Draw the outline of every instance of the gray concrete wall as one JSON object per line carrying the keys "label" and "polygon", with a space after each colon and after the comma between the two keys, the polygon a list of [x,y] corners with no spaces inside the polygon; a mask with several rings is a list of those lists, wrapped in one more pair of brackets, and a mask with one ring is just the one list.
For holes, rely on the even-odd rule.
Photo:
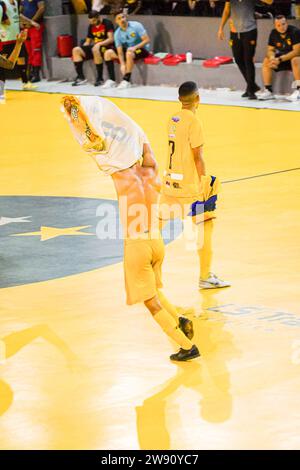
{"label": "gray concrete wall", "polygon": [[[174,53],[182,53],[188,51],[192,52],[194,58],[202,58],[213,57],[217,55],[231,55],[231,50],[228,43],[229,32],[227,31],[227,41],[219,41],[216,36],[220,20],[219,18],[190,17],[175,17],[145,15],[141,16],[131,16],[132,20],[140,21],[144,24],[151,38],[151,45],[154,52],[163,51]],[[86,15],[62,15],[54,17],[46,17],[45,50],[47,58],[56,56],[56,39],[59,34],[73,34],[76,42],[85,37],[88,23]],[[258,29],[259,33],[257,50],[256,55],[256,62],[262,62],[266,49],[267,39],[273,24],[271,20],[266,19],[264,20],[258,20]],[[48,58],[46,73],[47,77],[52,77],[52,62]],[[290,22],[300,27],[300,21],[294,20]]]}

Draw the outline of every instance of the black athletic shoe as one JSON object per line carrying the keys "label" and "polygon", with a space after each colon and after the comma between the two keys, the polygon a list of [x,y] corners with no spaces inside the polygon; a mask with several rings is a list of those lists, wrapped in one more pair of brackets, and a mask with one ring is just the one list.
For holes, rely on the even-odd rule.
{"label": "black athletic shoe", "polygon": [[196,345],[193,345],[191,349],[187,350],[182,349],[182,348],[176,353],[171,355],[170,358],[173,361],[187,361],[196,358],[200,356],[200,353]]}
{"label": "black athletic shoe", "polygon": [[95,87],[103,85],[104,81],[101,79],[97,79],[94,85]]}
{"label": "black athletic shoe", "polygon": [[[250,94],[248,90],[247,90],[240,96],[243,98],[249,98],[249,96],[251,93]],[[253,94],[259,91],[260,89],[260,88],[256,83],[255,85],[254,92]]]}
{"label": "black athletic shoe", "polygon": [[76,77],[75,81],[72,84],[72,86],[79,86],[87,83],[87,78],[86,80],[83,76],[82,78],[80,77]]}
{"label": "black athletic shoe", "polygon": [[251,100],[257,100],[258,99],[256,95],[254,94],[256,93],[248,93],[248,99]]}
{"label": "black athletic shoe", "polygon": [[180,316],[179,319],[179,327],[188,339],[192,339],[194,335],[193,325],[192,321],[184,317]]}

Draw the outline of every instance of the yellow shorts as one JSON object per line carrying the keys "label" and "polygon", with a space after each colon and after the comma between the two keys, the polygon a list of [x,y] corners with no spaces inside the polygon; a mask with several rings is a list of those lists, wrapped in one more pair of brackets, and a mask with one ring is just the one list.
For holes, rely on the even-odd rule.
{"label": "yellow shorts", "polygon": [[159,219],[162,221],[166,221],[178,218],[183,220],[188,217],[192,217],[193,222],[197,224],[211,219],[216,218],[216,209],[214,204],[208,211],[202,204],[198,213],[197,209],[198,207],[197,203],[203,200],[203,195],[199,193],[199,196],[189,197],[178,197],[161,194],[159,201]]}
{"label": "yellow shorts", "polygon": [[155,238],[151,238],[148,233],[148,236],[134,239],[126,239],[124,249],[124,263],[125,285],[127,297],[127,304],[130,305],[148,300],[154,297],[157,293],[157,289],[162,287],[162,274],[161,270],[165,252],[164,241],[159,235]]}

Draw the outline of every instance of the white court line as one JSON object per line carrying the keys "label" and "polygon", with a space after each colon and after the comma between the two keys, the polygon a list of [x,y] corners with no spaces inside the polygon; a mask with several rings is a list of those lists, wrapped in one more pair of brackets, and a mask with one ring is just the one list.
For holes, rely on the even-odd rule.
{"label": "white court line", "polygon": [[[96,87],[92,84],[88,84],[76,87],[72,87],[70,82],[50,81],[44,80],[38,84],[37,92],[55,93],[85,95],[93,95],[106,97],[123,98],[132,98],[162,101],[177,101],[177,87],[152,86],[134,86],[129,89],[119,91],[115,88],[104,90],[100,87]],[[218,89],[212,90],[204,89],[200,89],[201,101],[204,104],[232,106],[260,109],[272,109],[279,110],[300,111],[300,102],[293,103],[288,101],[282,96],[275,100],[265,101],[241,99],[241,95],[244,91],[231,91],[228,89]],[[6,84],[6,90],[22,91],[22,83],[18,80],[8,80]]]}

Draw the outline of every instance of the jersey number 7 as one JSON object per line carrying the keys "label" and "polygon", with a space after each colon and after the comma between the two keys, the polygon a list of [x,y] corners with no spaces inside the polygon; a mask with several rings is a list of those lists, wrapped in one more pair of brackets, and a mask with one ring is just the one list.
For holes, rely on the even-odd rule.
{"label": "jersey number 7", "polygon": [[172,169],[172,158],[174,154],[175,150],[175,142],[171,140],[169,140],[169,152],[170,156],[169,169]]}

